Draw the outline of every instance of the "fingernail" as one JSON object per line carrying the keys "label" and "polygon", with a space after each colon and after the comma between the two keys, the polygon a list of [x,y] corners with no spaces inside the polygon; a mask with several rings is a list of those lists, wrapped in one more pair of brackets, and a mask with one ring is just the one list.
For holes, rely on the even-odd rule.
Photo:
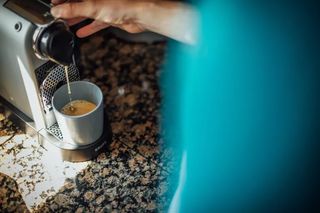
{"label": "fingernail", "polygon": [[56,17],[60,16],[61,10],[59,8],[55,7],[51,8],[51,14]]}

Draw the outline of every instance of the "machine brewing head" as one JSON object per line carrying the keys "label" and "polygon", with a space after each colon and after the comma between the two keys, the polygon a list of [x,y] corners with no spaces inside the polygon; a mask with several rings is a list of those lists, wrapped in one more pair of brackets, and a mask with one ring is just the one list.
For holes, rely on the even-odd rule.
{"label": "machine brewing head", "polygon": [[57,20],[46,27],[41,27],[37,32],[36,30],[37,35],[35,37],[34,44],[34,48],[37,56],[43,59],[48,59],[62,65],[69,65],[73,62],[74,42],[74,35],[69,29],[69,28],[65,22],[61,20]]}

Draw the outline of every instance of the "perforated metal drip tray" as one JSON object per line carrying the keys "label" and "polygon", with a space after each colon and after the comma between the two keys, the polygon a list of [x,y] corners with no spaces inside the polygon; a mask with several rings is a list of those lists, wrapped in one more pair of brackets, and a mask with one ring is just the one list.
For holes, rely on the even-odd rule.
{"label": "perforated metal drip tray", "polygon": [[47,129],[48,132],[57,139],[61,141],[63,141],[63,137],[60,129],[57,123],[55,123],[55,124],[48,128]]}

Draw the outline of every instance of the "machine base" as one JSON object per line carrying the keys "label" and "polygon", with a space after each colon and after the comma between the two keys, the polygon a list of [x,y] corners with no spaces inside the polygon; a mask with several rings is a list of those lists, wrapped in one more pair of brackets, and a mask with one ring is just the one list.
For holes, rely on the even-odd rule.
{"label": "machine base", "polygon": [[65,161],[77,162],[81,162],[90,160],[94,158],[104,151],[106,151],[112,139],[112,132],[110,123],[106,114],[105,113],[104,127],[104,131],[101,137],[95,142],[87,145],[81,146],[77,146],[63,142],[51,134],[45,129],[41,129],[40,131],[36,131],[33,121],[23,113],[13,106],[0,96],[0,107],[2,107],[4,111],[5,116],[11,120],[24,132],[32,137],[35,137],[40,144],[42,146],[54,156]]}
{"label": "machine base", "polygon": [[55,151],[64,161],[79,162],[90,160],[94,158],[104,151],[106,151],[112,139],[112,133],[110,124],[107,115],[105,115],[104,126],[104,131],[102,135],[98,140],[93,143],[87,145],[81,146],[74,146],[70,144],[66,144],[65,142],[59,140],[54,137],[46,130],[38,132],[40,137],[39,140],[44,148],[51,151],[55,150]]}

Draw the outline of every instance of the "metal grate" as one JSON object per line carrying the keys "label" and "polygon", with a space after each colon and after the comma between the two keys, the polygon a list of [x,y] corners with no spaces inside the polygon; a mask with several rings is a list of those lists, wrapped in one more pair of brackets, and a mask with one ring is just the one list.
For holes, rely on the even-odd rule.
{"label": "metal grate", "polygon": [[[54,93],[59,87],[65,84],[66,84],[66,78],[65,74],[64,67],[60,65],[56,65],[45,78],[40,86],[40,90],[43,103],[47,108],[51,108],[51,100]],[[69,78],[70,82],[80,80],[79,72],[78,71],[75,65],[71,65],[68,70]]]}
{"label": "metal grate", "polygon": [[[63,66],[54,63],[49,61],[35,70],[36,78],[37,76],[38,85],[40,85],[40,93],[41,99],[43,103],[44,108],[44,112],[48,115],[53,111],[52,107],[51,102],[53,95],[58,88],[63,85],[67,83],[66,80],[65,71]],[[46,129],[47,131],[59,140],[63,141],[63,137],[60,129],[54,118],[54,120],[46,118],[47,125],[52,125]],[[68,69],[68,73],[70,82],[80,80],[79,71],[75,65],[70,65]]]}
{"label": "metal grate", "polygon": [[37,78],[38,84],[39,85],[41,85],[44,80],[51,71],[55,68],[56,64],[50,61],[47,62],[41,66],[36,69],[35,72]]}
{"label": "metal grate", "polygon": [[63,140],[63,137],[60,129],[57,123],[55,123],[55,124],[48,128],[47,127],[47,131],[59,140],[63,141],[61,140]]}

